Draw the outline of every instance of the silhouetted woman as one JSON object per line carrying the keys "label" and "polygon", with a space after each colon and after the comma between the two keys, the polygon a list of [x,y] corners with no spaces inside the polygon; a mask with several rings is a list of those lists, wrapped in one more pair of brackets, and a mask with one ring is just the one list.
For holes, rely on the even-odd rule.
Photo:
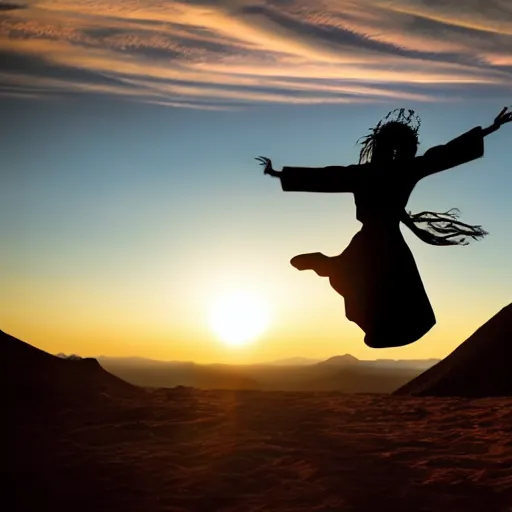
{"label": "silhouetted woman", "polygon": [[480,226],[470,226],[458,220],[458,210],[451,210],[444,213],[424,212],[412,214],[405,210],[410,195],[418,181],[427,176],[482,157],[484,153],[484,137],[512,120],[512,113],[505,107],[488,128],[476,127],[444,145],[433,147],[420,157],[416,157],[420,120],[412,110],[401,109],[390,112],[362,141],[359,164],[347,166],[330,166],[321,168],[283,167],[281,172],[273,170],[271,160],[262,156],[257,159],[266,167],[263,173],[280,178],[283,191],[354,193],[356,208],[356,217],[363,225],[345,250],[338,256],[329,257],[321,253],[302,254],[293,258],[290,263],[299,270],[311,269],[321,276],[328,277],[333,289],[344,297],[346,317],[357,324],[365,333],[364,341],[369,347],[380,348],[406,345],[417,341],[435,325],[436,319],[412,254],[401,233],[399,226],[401,221],[424,242],[437,246],[466,245],[470,239],[479,239],[487,234]]}

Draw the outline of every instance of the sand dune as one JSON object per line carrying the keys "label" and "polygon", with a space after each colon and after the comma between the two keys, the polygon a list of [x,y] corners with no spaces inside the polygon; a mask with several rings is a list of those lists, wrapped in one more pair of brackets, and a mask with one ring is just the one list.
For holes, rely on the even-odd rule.
{"label": "sand dune", "polygon": [[500,396],[512,396],[512,375],[511,371],[512,349],[512,302],[500,311],[481,327],[446,358],[413,380],[396,391],[396,395],[439,396],[485,397]]}

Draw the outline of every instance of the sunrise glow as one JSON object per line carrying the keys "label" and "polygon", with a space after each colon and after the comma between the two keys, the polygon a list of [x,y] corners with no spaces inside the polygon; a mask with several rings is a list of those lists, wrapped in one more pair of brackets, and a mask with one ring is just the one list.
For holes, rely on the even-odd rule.
{"label": "sunrise glow", "polygon": [[253,294],[246,292],[232,292],[219,297],[214,303],[210,315],[210,326],[217,337],[225,344],[231,347],[240,347],[252,342],[262,334],[268,326],[269,322],[269,316],[268,309],[263,300],[259,297]]}

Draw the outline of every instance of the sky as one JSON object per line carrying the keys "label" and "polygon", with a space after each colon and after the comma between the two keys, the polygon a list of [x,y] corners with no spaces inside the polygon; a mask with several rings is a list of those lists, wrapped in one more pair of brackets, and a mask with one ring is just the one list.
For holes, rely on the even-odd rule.
{"label": "sky", "polygon": [[[476,126],[488,126],[503,107],[512,105],[512,3],[508,0],[318,0],[191,0],[187,1],[127,0],[37,0],[22,2],[0,2],[0,329],[47,351],[90,355],[139,356],[157,359],[247,363],[299,356],[320,358],[347,353],[363,359],[444,357],[511,300],[512,203],[511,124],[486,138],[484,158],[430,177],[418,184],[408,204],[409,211],[460,209],[462,221],[483,226],[490,235],[465,247],[429,247],[402,226],[402,231],[414,254],[437,318],[437,324],[422,340],[403,348],[376,350],[364,346],[362,330],[345,318],[343,301],[320,276],[291,268],[289,258],[304,252],[340,253],[359,229],[352,195],[282,192],[279,181],[264,175],[254,158],[261,155],[271,158],[276,169],[289,165],[320,167],[358,163],[358,140],[392,108],[413,108],[421,118],[419,155],[433,145],[442,144]],[[268,327],[246,346],[231,347],[212,329],[210,315],[220,298],[237,290],[264,301],[268,316]]]}

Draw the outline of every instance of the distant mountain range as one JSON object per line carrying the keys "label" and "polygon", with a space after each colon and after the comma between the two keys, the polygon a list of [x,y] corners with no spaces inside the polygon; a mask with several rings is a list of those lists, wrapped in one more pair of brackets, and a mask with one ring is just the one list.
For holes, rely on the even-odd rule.
{"label": "distant mountain range", "polygon": [[[441,360],[435,358],[423,359],[398,360],[390,359],[360,360],[349,354],[334,356],[325,360],[300,357],[293,357],[260,363],[255,363],[242,366],[311,366],[315,365],[332,366],[342,366],[355,365],[370,366],[386,368],[402,368],[425,369],[429,368]],[[102,355],[95,358],[100,362],[104,362],[107,364],[125,364],[156,365],[203,366],[231,366],[226,363],[212,363],[206,364],[175,360],[166,361],[134,356],[121,357],[117,356],[108,356]],[[63,358],[80,359],[80,356],[74,354],[66,355],[60,352],[57,356]]]}
{"label": "distant mountain range", "polygon": [[390,393],[436,363],[439,360],[382,360],[368,361],[360,360],[349,354],[332,357],[326,360],[320,360],[297,357],[278,360],[265,363],[238,365],[217,363],[211,364],[200,364],[183,361],[159,361],[135,357],[111,357],[101,356],[97,358],[100,364],[109,372],[133,384],[146,387],[173,387],[179,385],[200,388],[249,389],[295,391],[330,391],[380,393]]}
{"label": "distant mountain range", "polygon": [[359,364],[359,365],[374,366],[393,368],[417,368],[425,369],[430,367],[441,360],[434,358],[424,359],[402,360],[387,359],[365,360],[360,360],[349,354],[334,356],[325,360],[319,359],[311,359],[300,357],[296,357],[269,362],[265,364],[278,366],[311,365],[318,364],[328,366],[345,366]]}
{"label": "distant mountain range", "polygon": [[321,361],[298,357],[262,364],[244,365],[212,364],[208,365],[177,361],[158,361],[136,357],[114,357],[82,358],[76,354],[54,356],[0,331],[0,352],[1,372],[14,382],[19,394],[32,401],[39,395],[47,397],[88,395],[94,392],[98,396],[113,393],[133,393],[135,389],[132,385],[154,388],[166,388],[185,386],[207,389],[245,389],[271,391],[336,391],[348,393],[394,393],[404,395],[456,396],[476,397],[512,395],[512,380],[509,369],[512,346],[512,304],[509,304],[481,327],[446,358],[442,362],[436,359],[418,360],[359,360],[350,354],[340,355]]}
{"label": "distant mountain range", "polygon": [[[100,356],[96,358],[106,370],[124,380],[139,386],[156,388],[163,387],[187,386],[206,389],[247,389],[297,391],[331,391],[377,393],[390,393],[417,376],[422,372],[437,363],[439,359],[413,360],[394,360],[390,359],[360,360],[349,354],[334,356],[325,360],[297,357],[282,359],[265,363],[238,365],[217,363],[207,364],[200,364],[188,361],[161,361],[138,357],[116,357]],[[76,359],[80,356],[57,354],[62,358]]]}

